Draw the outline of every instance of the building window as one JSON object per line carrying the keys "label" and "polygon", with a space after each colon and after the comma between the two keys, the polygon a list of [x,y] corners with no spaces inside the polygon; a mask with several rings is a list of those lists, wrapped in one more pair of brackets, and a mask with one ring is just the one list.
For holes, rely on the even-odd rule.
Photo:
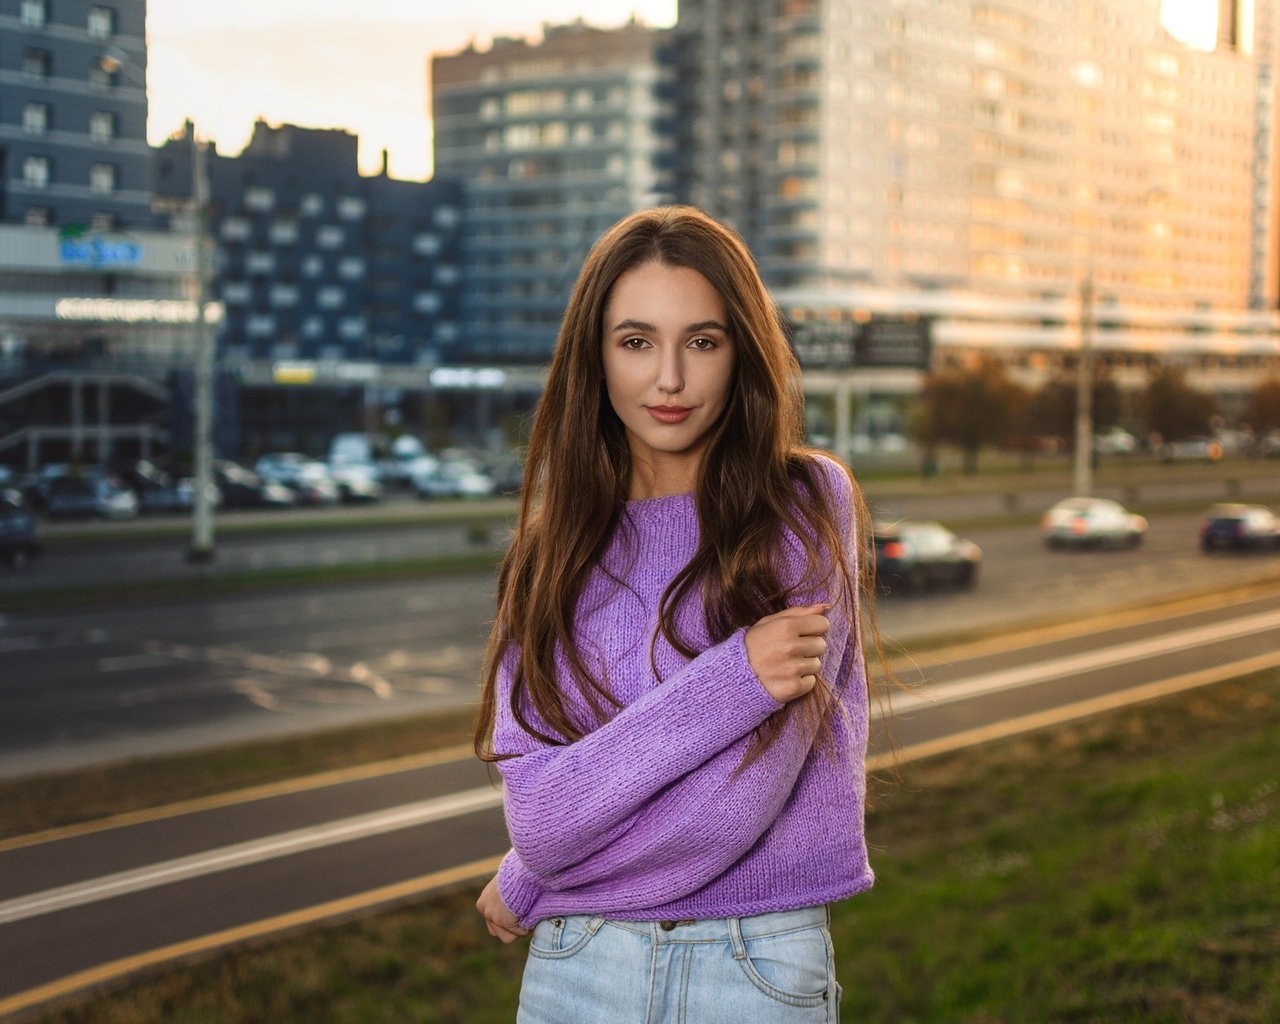
{"label": "building window", "polygon": [[316,233],[315,240],[318,247],[322,249],[336,249],[343,246],[345,239],[345,233],[341,227],[330,225],[319,227]]}
{"label": "building window", "polygon": [[116,116],[113,112],[95,111],[90,116],[89,133],[92,140],[96,142],[108,142],[116,137]]}
{"label": "building window", "polygon": [[50,76],[52,60],[50,52],[46,50],[37,48],[31,48],[24,51],[23,70],[26,75],[33,78],[46,78]]}
{"label": "building window", "polygon": [[112,164],[101,163],[92,165],[90,175],[90,187],[93,192],[100,193],[110,193],[115,191],[117,187],[117,167]]}
{"label": "building window", "polygon": [[246,259],[246,272],[252,275],[268,275],[273,273],[275,269],[275,257],[273,253],[264,251],[255,251],[249,253]]}
{"label": "building window", "polygon": [[304,320],[301,329],[302,336],[309,339],[318,338],[324,334],[324,322],[322,318],[316,316],[312,316]]}
{"label": "building window", "polygon": [[336,212],[339,218],[350,220],[358,220],[364,217],[366,209],[366,204],[364,199],[360,197],[341,197],[336,204]]}
{"label": "building window", "polygon": [[27,156],[24,161],[23,171],[25,185],[36,188],[44,188],[49,184],[51,175],[49,158],[42,156]]}
{"label": "building window", "polygon": [[250,221],[242,217],[225,217],[221,225],[221,235],[225,241],[247,241],[251,236],[251,226]]}
{"label": "building window", "polygon": [[318,308],[328,310],[335,309],[343,305],[344,299],[344,293],[341,288],[330,286],[319,290],[316,295],[316,304]]}
{"label": "building window", "polygon": [[111,89],[116,87],[118,83],[118,69],[103,67],[99,60],[90,62],[88,76],[91,86],[100,89]]}
{"label": "building window", "polygon": [[23,123],[24,130],[29,133],[39,135],[45,133],[49,126],[49,108],[47,104],[35,102],[29,102],[24,106]]}
{"label": "building window", "polygon": [[302,260],[301,270],[304,277],[318,277],[322,275],[323,271],[323,260],[320,256],[314,255],[309,255]]}
{"label": "building window", "polygon": [[29,27],[39,27],[45,25],[47,18],[47,5],[46,0],[22,0],[20,11],[20,18],[22,25]]}
{"label": "building window", "polygon": [[275,194],[273,190],[265,187],[254,187],[245,190],[243,204],[246,209],[262,212],[270,212],[275,206]]}
{"label": "building window", "polygon": [[94,38],[108,38],[115,34],[115,11],[111,8],[100,6],[95,6],[90,8],[88,15],[88,31],[90,36]]}
{"label": "building window", "polygon": [[90,219],[90,230],[95,233],[109,233],[117,230],[119,223],[117,215],[107,212],[94,212]]}
{"label": "building window", "polygon": [[25,222],[27,226],[38,227],[42,227],[49,226],[53,220],[52,211],[47,207],[38,206],[28,207],[25,216]]}
{"label": "building window", "polygon": [[304,196],[300,203],[300,213],[305,216],[318,216],[324,211],[324,201],[322,196],[318,194],[312,193]]}
{"label": "building window", "polygon": [[365,261],[358,257],[348,257],[339,261],[337,268],[338,276],[346,280],[355,280],[363,277],[365,270]]}
{"label": "building window", "polygon": [[272,223],[270,230],[270,238],[273,243],[280,244],[293,244],[297,242],[299,235],[298,222],[291,220],[282,220]]}

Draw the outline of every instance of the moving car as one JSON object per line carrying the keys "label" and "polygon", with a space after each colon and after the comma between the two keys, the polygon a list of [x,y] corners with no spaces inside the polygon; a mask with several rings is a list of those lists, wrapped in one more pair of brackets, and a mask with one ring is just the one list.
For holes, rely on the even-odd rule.
{"label": "moving car", "polygon": [[1109,499],[1082,497],[1074,497],[1058,502],[1045,513],[1041,521],[1041,529],[1046,545],[1051,548],[1080,547],[1136,547],[1141,543],[1148,526],[1145,518],[1129,511],[1117,502]]}
{"label": "moving car", "polygon": [[25,506],[21,492],[14,488],[0,489],[0,558],[12,568],[19,569],[27,565],[31,559],[39,554],[41,549],[39,520]]}
{"label": "moving car", "polygon": [[957,535],[939,523],[904,520],[896,523],[878,523],[874,525],[875,568],[878,586],[889,592],[907,591],[920,592],[939,585],[970,587],[976,580],[981,563],[982,553],[978,545]]}
{"label": "moving car", "polygon": [[1209,552],[1222,548],[1265,550],[1280,550],[1280,522],[1274,512],[1265,506],[1233,503],[1223,503],[1211,506],[1207,511],[1200,527],[1200,539],[1202,550]]}

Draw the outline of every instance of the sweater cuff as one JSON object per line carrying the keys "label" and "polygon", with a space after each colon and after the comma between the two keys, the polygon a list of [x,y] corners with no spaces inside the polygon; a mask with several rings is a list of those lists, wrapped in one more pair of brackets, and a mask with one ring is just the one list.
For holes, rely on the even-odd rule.
{"label": "sweater cuff", "polygon": [[498,870],[498,885],[499,893],[505,906],[520,919],[522,924],[541,894],[541,890],[533,876],[520,861],[516,852],[513,848],[504,858]]}
{"label": "sweater cuff", "polygon": [[745,644],[746,628],[740,628],[729,639],[731,657],[740,660],[743,677],[752,681],[755,686],[747,688],[746,692],[754,707],[758,707],[761,721],[787,705],[778,701],[770,695],[750,664]]}

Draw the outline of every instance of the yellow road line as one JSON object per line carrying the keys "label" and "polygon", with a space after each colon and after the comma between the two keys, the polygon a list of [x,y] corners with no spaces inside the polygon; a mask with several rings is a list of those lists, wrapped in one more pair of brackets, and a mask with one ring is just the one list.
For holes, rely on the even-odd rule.
{"label": "yellow road line", "polygon": [[443,887],[484,877],[496,871],[503,857],[495,856],[362,893],[155,949],[94,967],[0,1000],[0,1017],[107,983],[152,966],[341,916],[350,915],[386,904],[422,895]]}
{"label": "yellow road line", "polygon": [[345,783],[474,758],[472,746],[466,743],[423,753],[343,768],[243,789],[115,815],[105,818],[0,840],[0,852],[147,822]]}
{"label": "yellow road line", "polygon": [[1270,653],[1186,674],[993,724],[905,747],[893,754],[880,754],[868,759],[868,769],[874,771],[1055,725],[1215,683],[1280,666],[1280,653]]}
{"label": "yellow road line", "polygon": [[1006,631],[993,631],[991,635],[979,639],[964,641],[911,655],[898,655],[890,658],[890,666],[895,673],[912,670],[927,665],[943,664],[994,653],[1009,653],[1049,642],[1096,634],[1100,628],[1112,629],[1152,623],[1196,612],[1230,607],[1246,601],[1280,594],[1274,579],[1263,579],[1227,591],[1197,592],[1171,598],[1156,605],[1121,606],[1113,610],[1064,623],[1019,627],[1015,624]]}

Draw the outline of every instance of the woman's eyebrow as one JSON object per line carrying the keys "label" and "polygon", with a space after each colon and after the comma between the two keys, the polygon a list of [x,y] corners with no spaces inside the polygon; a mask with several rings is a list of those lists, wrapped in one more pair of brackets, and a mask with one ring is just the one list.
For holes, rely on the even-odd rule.
{"label": "woman's eyebrow", "polygon": [[656,326],[650,323],[634,319],[626,319],[617,324],[612,330],[615,332],[625,330],[636,330],[641,331],[656,332]]}
{"label": "woman's eyebrow", "polygon": [[[619,323],[611,330],[616,331],[631,330],[655,332],[659,329],[649,322],[633,319],[625,319]],[[716,330],[728,333],[724,324],[714,319],[709,319],[687,325],[684,329],[684,333],[696,333],[701,331]]]}

